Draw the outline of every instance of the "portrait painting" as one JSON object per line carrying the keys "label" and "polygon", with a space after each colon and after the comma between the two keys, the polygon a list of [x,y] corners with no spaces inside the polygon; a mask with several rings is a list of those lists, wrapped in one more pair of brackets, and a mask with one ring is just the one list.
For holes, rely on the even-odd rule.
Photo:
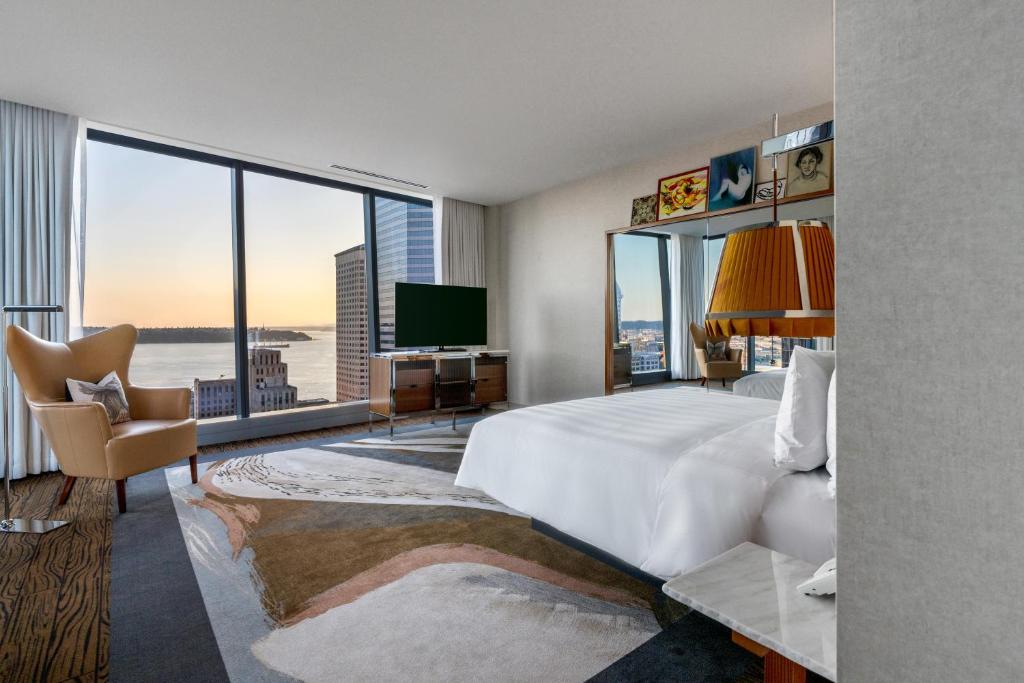
{"label": "portrait painting", "polygon": [[829,190],[833,188],[832,169],[832,141],[813,145],[789,152],[789,161],[787,171],[787,196],[792,197],[810,193]]}
{"label": "portrait painting", "polygon": [[710,172],[710,189],[708,211],[714,211],[752,204],[755,186],[756,147],[751,147],[711,159]]}
{"label": "portrait painting", "polygon": [[679,216],[703,212],[707,210],[708,190],[708,167],[704,167],[660,179],[658,187],[658,204],[657,219],[662,220]]}

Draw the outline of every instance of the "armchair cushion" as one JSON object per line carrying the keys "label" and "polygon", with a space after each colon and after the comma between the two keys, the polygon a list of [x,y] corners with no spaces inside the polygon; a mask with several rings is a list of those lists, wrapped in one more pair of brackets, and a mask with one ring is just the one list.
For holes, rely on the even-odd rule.
{"label": "armchair cushion", "polygon": [[710,362],[727,360],[728,344],[728,340],[713,341],[709,339],[706,344],[708,360]]}
{"label": "armchair cushion", "polygon": [[95,402],[100,404],[105,408],[111,424],[116,424],[130,419],[129,404],[122,385],[115,372],[111,371],[98,382],[94,383],[70,378],[66,379],[66,385],[73,402]]}
{"label": "armchair cushion", "polygon": [[737,361],[715,361],[707,363],[705,375],[707,379],[737,379],[743,375],[743,371],[742,364]]}
{"label": "armchair cushion", "polygon": [[189,457],[196,453],[196,421],[192,419],[174,420],[148,420],[133,420],[112,426],[113,438],[106,444],[107,478],[118,480],[164,466],[172,462]]}

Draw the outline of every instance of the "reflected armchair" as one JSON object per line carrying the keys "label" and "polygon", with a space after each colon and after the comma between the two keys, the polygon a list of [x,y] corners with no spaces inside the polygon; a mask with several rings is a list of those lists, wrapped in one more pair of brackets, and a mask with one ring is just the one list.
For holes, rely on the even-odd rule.
{"label": "reflected armchair", "polygon": [[[712,379],[721,379],[724,387],[727,380],[740,378],[743,374],[743,350],[727,348],[727,360],[721,360],[709,361],[707,354],[707,343],[709,339],[703,326],[691,322],[689,326],[696,356],[702,377],[702,386]],[[729,341],[729,336],[709,338],[713,342]]]}
{"label": "reflected armchair", "polygon": [[[190,389],[186,388],[146,388],[130,385],[127,371],[139,335],[132,325],[120,325],[66,344],[47,342],[14,325],[7,327],[8,356],[33,415],[49,441],[66,479],[57,504],[66,502],[78,476],[115,480],[119,513],[126,510],[126,478],[164,466],[184,458],[189,459],[193,484],[197,481],[196,421],[189,418]],[[112,370],[116,371],[129,402],[130,420],[112,426],[102,403],[65,401],[67,378],[96,382]]]}

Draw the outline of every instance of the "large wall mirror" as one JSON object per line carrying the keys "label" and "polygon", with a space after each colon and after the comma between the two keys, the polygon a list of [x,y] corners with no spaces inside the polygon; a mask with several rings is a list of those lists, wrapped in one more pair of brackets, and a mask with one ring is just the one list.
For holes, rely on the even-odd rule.
{"label": "large wall mirror", "polygon": [[[687,220],[649,224],[609,231],[606,235],[607,250],[605,388],[607,394],[659,382],[702,379],[692,352],[691,321],[702,328],[726,235],[734,230],[772,220],[770,205],[757,205]],[[833,348],[833,338],[733,337],[728,343],[734,357],[740,358],[742,374],[785,369],[795,345],[822,350]],[[778,220],[822,220],[834,230],[834,204],[831,192],[779,203]]]}

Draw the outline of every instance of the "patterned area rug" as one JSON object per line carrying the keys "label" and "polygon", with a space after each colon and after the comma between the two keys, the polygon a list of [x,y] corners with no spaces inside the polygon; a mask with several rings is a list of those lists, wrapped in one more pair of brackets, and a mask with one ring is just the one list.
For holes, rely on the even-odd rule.
{"label": "patterned area rug", "polygon": [[517,680],[586,680],[662,631],[655,613],[658,594],[654,588],[534,531],[527,519],[477,491],[453,486],[470,425],[457,432],[442,427],[396,435],[395,440],[372,438],[229,459],[206,466],[199,485],[190,485],[186,467],[169,469],[166,474],[176,510],[223,659],[232,680],[504,680],[513,672]]}

